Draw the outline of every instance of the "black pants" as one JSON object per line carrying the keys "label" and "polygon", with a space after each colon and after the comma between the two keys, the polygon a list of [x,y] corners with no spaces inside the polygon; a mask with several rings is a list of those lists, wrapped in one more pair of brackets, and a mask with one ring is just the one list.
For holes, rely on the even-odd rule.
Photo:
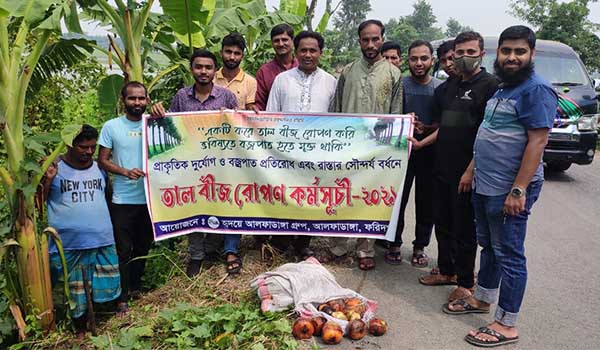
{"label": "black pants", "polygon": [[111,214],[118,257],[122,289],[121,300],[126,301],[129,295],[129,290],[141,290],[141,280],[145,267],[145,259],[130,261],[137,257],[146,256],[154,240],[151,221],[149,215],[146,205],[115,204],[111,203]]}
{"label": "black pants", "polygon": [[304,235],[290,236],[292,235],[276,235],[271,237],[271,244],[277,249],[283,252],[286,251],[290,244],[291,243],[295,253],[300,254],[302,250],[309,247],[312,236]]}
{"label": "black pants", "polygon": [[415,185],[415,212],[416,218],[415,235],[415,239],[412,243],[414,248],[421,249],[429,245],[434,224],[433,213],[433,194],[434,178],[432,173],[434,152],[428,147],[418,151],[414,151],[411,155],[408,164],[402,195],[398,222],[396,232],[395,241],[390,245],[398,247],[402,245],[402,235],[405,225],[405,211],[409,198],[414,179]]}
{"label": "black pants", "polygon": [[471,200],[471,192],[458,194],[458,183],[448,183],[436,177],[435,182],[434,211],[434,218],[436,229],[436,236],[438,243],[438,266],[442,275],[457,275],[458,286],[471,289],[474,285],[474,270],[477,248],[477,244],[473,210]]}

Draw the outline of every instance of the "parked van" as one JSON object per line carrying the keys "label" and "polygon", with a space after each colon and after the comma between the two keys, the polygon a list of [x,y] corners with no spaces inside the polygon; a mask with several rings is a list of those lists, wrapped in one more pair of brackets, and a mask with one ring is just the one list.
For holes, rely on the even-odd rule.
{"label": "parked van", "polygon": [[[556,171],[566,171],[573,163],[581,165],[589,164],[593,161],[598,136],[597,129],[598,98],[595,87],[578,55],[571,47],[556,41],[536,40],[535,71],[549,82],[562,97],[562,101],[574,107],[574,113],[566,113],[561,109],[557,110],[554,126],[549,135],[549,140],[544,153],[543,159],[548,169]],[[488,72],[493,73],[498,39],[497,37],[484,37],[484,47],[486,52],[482,64]],[[439,46],[444,40],[433,42],[435,47]]]}

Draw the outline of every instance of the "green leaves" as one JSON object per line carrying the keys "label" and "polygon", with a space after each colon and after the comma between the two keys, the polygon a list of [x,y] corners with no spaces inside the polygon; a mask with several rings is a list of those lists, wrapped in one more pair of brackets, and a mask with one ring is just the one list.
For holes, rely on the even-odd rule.
{"label": "green leaves", "polygon": [[108,113],[112,113],[114,115],[119,114],[117,109],[119,98],[119,94],[121,89],[124,84],[124,79],[122,76],[113,74],[106,77],[100,82],[98,89],[98,100],[101,108],[104,112]]}
{"label": "green leaves", "polygon": [[172,19],[169,23],[177,39],[189,47],[204,47],[206,43],[203,31],[214,15],[217,0],[160,0],[161,6],[165,14],[169,15]]}
{"label": "green leaves", "polygon": [[61,132],[61,136],[60,134],[61,139],[67,147],[72,147],[73,141],[76,136],[80,133],[82,129],[82,125],[66,125]]}

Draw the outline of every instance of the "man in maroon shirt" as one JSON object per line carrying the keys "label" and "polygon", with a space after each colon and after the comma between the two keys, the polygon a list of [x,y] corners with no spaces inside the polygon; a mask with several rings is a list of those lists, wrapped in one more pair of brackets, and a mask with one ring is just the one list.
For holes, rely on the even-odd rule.
{"label": "man in maroon shirt", "polygon": [[298,62],[293,54],[293,41],[294,35],[293,28],[285,23],[281,23],[272,28],[271,35],[272,46],[276,54],[274,59],[260,67],[256,75],[257,85],[257,89],[255,101],[255,108],[261,111],[265,110],[270,91],[275,78],[278,74],[285,71],[298,66]]}

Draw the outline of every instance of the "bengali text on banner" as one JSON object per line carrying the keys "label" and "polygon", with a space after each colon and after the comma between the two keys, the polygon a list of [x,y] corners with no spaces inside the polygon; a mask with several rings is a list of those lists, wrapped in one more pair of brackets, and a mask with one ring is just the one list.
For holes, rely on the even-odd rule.
{"label": "bengali text on banner", "polygon": [[393,240],[410,148],[408,139],[413,133],[412,115],[281,114],[253,113],[226,110],[186,113],[172,113],[163,118],[144,118],[144,156],[146,197],[153,224],[155,241],[195,232],[230,233],[273,235],[304,235],[377,238]]}

